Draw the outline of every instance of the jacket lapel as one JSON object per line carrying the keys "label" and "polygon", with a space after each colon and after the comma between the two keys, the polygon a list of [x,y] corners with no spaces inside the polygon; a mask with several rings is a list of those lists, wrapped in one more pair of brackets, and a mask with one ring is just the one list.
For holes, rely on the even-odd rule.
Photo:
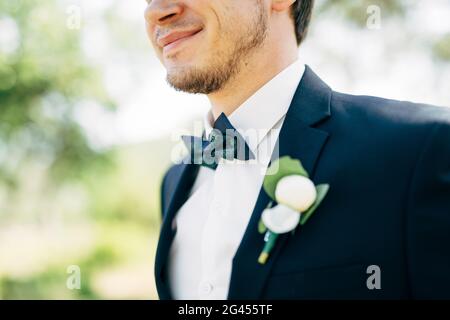
{"label": "jacket lapel", "polygon": [[[317,77],[307,65],[305,72],[292,101],[279,135],[278,144],[279,157],[287,155],[293,158],[300,159],[303,165],[312,178],[319,155],[329,135],[327,132],[312,127],[330,116],[330,107],[331,89]],[[288,238],[289,233],[280,236],[266,264],[262,265],[257,262],[259,254],[264,245],[264,236],[258,232],[258,225],[262,211],[266,208],[270,200],[262,187],[242,241],[233,259],[232,270],[228,299],[260,299],[262,294],[266,280],[275,261],[281,249]]]}
{"label": "jacket lapel", "polygon": [[160,299],[165,300],[172,298],[167,278],[166,270],[166,266],[171,245],[176,232],[176,230],[173,226],[173,221],[176,213],[187,199],[191,188],[194,182],[198,172],[199,166],[194,164],[186,164],[184,163],[179,165],[176,169],[174,180],[169,182],[176,187],[175,188],[170,200],[165,196],[168,202],[167,208],[163,214],[163,221],[159,238],[155,260],[155,279]]}

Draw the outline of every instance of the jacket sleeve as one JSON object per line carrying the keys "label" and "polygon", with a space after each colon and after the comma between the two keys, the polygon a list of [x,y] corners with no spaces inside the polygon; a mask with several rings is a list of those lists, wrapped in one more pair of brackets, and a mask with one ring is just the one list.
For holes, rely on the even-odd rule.
{"label": "jacket sleeve", "polygon": [[445,120],[434,125],[421,151],[412,178],[407,206],[406,243],[406,251],[411,294],[414,299],[450,299],[450,121]]}

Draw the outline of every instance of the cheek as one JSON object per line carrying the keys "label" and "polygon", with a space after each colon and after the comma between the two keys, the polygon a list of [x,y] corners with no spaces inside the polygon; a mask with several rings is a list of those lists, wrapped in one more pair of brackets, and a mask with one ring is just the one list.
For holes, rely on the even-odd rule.
{"label": "cheek", "polygon": [[[210,48],[208,49],[213,50],[218,48],[225,44],[226,40],[229,38],[230,28],[230,21],[225,14],[227,13],[223,11],[223,8],[211,8],[208,17],[205,22],[206,22],[205,28],[206,32],[205,37],[206,43]],[[223,5],[220,6],[223,7]]]}
{"label": "cheek", "polygon": [[[234,39],[248,27],[249,13],[252,11],[246,11],[246,1],[239,0],[237,1],[223,1],[213,2],[217,5],[211,7],[211,12],[210,19],[211,23],[210,27],[214,34],[216,39],[220,42],[225,42],[230,39]],[[249,7],[248,10],[254,9],[255,8]]]}

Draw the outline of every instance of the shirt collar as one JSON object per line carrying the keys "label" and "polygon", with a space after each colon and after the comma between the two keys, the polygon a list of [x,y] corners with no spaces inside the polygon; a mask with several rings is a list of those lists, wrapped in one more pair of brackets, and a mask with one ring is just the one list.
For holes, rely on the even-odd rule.
{"label": "shirt collar", "polygon": [[[256,154],[258,146],[267,134],[275,125],[287,112],[291,103],[296,90],[305,71],[305,65],[300,58],[279,73],[259,89],[231,114],[227,118],[242,136],[243,136],[252,152]],[[204,116],[204,125],[206,137],[208,137],[213,128],[214,119],[211,110]]]}

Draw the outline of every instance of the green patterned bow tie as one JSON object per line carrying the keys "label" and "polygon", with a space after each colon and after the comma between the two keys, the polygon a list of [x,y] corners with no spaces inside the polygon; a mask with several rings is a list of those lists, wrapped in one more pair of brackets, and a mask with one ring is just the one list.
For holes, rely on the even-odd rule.
{"label": "green patterned bow tie", "polygon": [[242,136],[239,133],[232,125],[224,113],[222,113],[217,119],[214,124],[213,129],[207,140],[194,136],[182,136],[182,139],[187,148],[190,152],[190,157],[191,163],[198,164],[215,170],[220,159],[233,160],[233,159],[246,160],[254,159],[255,157]]}

